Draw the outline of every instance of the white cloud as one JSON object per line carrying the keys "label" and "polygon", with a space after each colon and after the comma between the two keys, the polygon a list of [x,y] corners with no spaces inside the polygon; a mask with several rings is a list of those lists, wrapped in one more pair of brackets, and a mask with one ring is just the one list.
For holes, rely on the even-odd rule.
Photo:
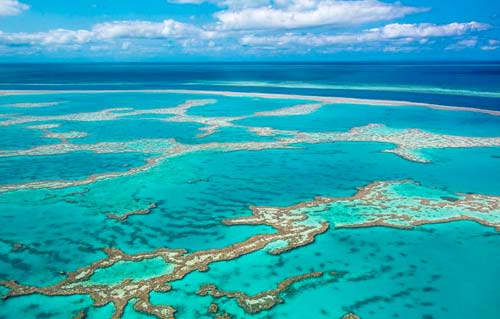
{"label": "white cloud", "polygon": [[356,25],[370,22],[395,19],[411,14],[425,11],[428,9],[414,7],[404,6],[399,3],[386,3],[375,0],[361,0],[347,1],[325,0],[294,0],[290,1],[280,0],[272,1],[272,5],[254,7],[239,9],[231,9],[215,13],[215,17],[220,21],[221,26],[225,29],[234,29],[238,30],[247,29],[288,29],[323,26],[333,26],[338,27]]}
{"label": "white cloud", "polygon": [[413,38],[455,36],[462,35],[469,32],[486,30],[490,27],[488,24],[480,23],[472,21],[467,23],[457,23],[457,22],[448,24],[440,25],[426,23],[414,24],[402,24],[396,23],[387,25],[382,28],[375,28],[368,31],[379,33],[386,38],[415,37]]}
{"label": "white cloud", "polygon": [[19,45],[63,45],[80,44],[119,39],[173,39],[187,37],[209,38],[213,36],[213,32],[205,31],[192,25],[183,23],[169,19],[162,22],[138,21],[118,21],[96,24],[89,30],[78,30],[56,29],[45,32],[31,33],[2,33],[0,30],[0,43]]}
{"label": "white cloud", "polygon": [[486,45],[481,46],[481,50],[488,51],[497,50],[499,48],[500,42],[500,41],[494,39],[490,39],[489,41],[488,39],[488,44]]}
{"label": "white cloud", "polygon": [[472,38],[461,40],[455,43],[450,45],[445,48],[447,50],[462,50],[468,48],[472,48],[476,46],[478,42],[477,37],[474,37]]}
{"label": "white cloud", "polygon": [[0,0],[0,16],[13,16],[21,14],[23,11],[27,10],[31,7],[30,6],[22,3],[17,0]]}
{"label": "white cloud", "polygon": [[375,28],[366,30],[360,33],[351,33],[330,35],[328,34],[304,34],[288,33],[281,36],[246,36],[241,39],[241,43],[245,45],[265,45],[274,44],[279,46],[290,45],[319,46],[338,45],[361,44],[369,42],[389,42],[408,43],[418,41],[425,43],[429,37],[443,37],[458,36],[473,32],[489,29],[490,25],[474,22],[467,23],[453,23],[442,25],[438,25],[425,23],[419,24],[390,24],[380,28]]}
{"label": "white cloud", "polygon": [[[495,50],[500,45],[496,39],[480,45],[472,33],[488,29],[489,25],[477,22],[455,23],[440,25],[426,23],[416,24],[403,24],[395,23],[376,28],[367,29],[356,33],[333,33],[323,30],[311,30],[307,33],[296,31],[243,30],[223,30],[212,25],[200,26],[168,19],[160,22],[144,21],[114,21],[96,24],[90,28],[78,30],[58,29],[33,33],[4,33],[0,31],[0,47],[9,48],[14,52],[26,52],[31,48],[33,52],[45,51],[90,49],[92,51],[105,53],[139,50],[156,54],[164,50],[195,53],[222,52],[244,52],[249,55],[258,52],[305,52],[314,48],[319,51],[359,51],[375,49],[381,51],[406,51],[435,43],[429,39],[451,38],[455,43],[447,48],[454,49],[477,46],[484,50]],[[301,5],[307,6],[306,0]],[[314,7],[315,0],[310,1]],[[300,3],[296,0],[295,5]]]}
{"label": "white cloud", "polygon": [[0,41],[1,43],[17,45],[51,45],[74,44],[79,44],[89,42],[91,41],[93,37],[91,32],[86,30],[76,30],[57,29],[46,32],[30,33],[6,33],[0,32]]}
{"label": "white cloud", "polygon": [[169,0],[166,2],[181,4],[199,4],[207,1],[203,0]]}
{"label": "white cloud", "polygon": [[133,38],[165,38],[192,35],[198,35],[202,32],[200,29],[192,25],[183,23],[170,19],[161,22],[139,21],[117,21],[98,24],[94,25],[91,31],[98,39]]}
{"label": "white cloud", "polygon": [[240,8],[247,8],[251,7],[268,6],[277,1],[268,0],[167,0],[167,2],[179,4],[195,4],[208,3],[212,3],[220,7],[233,8],[235,9]]}
{"label": "white cloud", "polygon": [[130,41],[126,41],[122,43],[121,48],[124,50],[128,50],[130,47],[132,43]]}

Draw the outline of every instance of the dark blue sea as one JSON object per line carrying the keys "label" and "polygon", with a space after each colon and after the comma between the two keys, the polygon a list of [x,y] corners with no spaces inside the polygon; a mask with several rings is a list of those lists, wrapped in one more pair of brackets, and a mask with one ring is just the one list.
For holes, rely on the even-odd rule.
{"label": "dark blue sea", "polygon": [[152,64],[133,63],[61,64],[0,64],[0,89],[6,90],[19,89],[39,90],[43,89],[58,90],[83,89],[87,90],[104,89],[204,89],[257,92],[271,92],[370,98],[414,101],[450,105],[494,109],[500,109],[498,101],[500,97],[500,63],[439,63],[434,63],[307,63],[244,63]]}

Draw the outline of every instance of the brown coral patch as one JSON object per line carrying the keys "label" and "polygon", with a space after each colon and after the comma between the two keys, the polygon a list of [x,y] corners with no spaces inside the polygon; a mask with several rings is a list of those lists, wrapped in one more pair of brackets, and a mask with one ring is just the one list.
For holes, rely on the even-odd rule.
{"label": "brown coral patch", "polygon": [[126,212],[120,215],[110,213],[105,216],[108,218],[113,219],[121,221],[126,221],[130,216],[135,215],[143,215],[150,214],[153,209],[157,208],[157,207],[156,203],[151,203],[146,209],[142,209]]}

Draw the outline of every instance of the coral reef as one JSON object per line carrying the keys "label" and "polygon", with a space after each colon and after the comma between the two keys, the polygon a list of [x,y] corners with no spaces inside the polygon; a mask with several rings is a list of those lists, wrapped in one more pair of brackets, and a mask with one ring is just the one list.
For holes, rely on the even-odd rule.
{"label": "coral reef", "polygon": [[[154,251],[134,254],[127,254],[116,248],[105,249],[107,257],[67,274],[65,279],[54,285],[47,287],[38,287],[21,285],[14,281],[7,281],[0,284],[10,289],[4,299],[37,293],[50,296],[89,295],[94,301],[94,306],[101,306],[111,302],[116,306],[113,318],[120,318],[126,305],[133,300],[135,310],[153,315],[159,318],[172,318],[176,310],[170,306],[153,306],[149,300],[149,293],[153,291],[166,292],[172,289],[169,283],[178,280],[195,271],[207,271],[211,263],[231,260],[263,249],[275,255],[312,243],[316,237],[329,229],[330,225],[337,227],[361,227],[382,226],[402,228],[410,228],[418,225],[447,222],[454,220],[471,220],[500,230],[500,197],[475,194],[450,194],[443,191],[434,190],[432,196],[424,197],[416,194],[428,194],[431,190],[411,181],[388,181],[373,183],[359,189],[357,193],[349,197],[318,197],[313,200],[286,207],[251,206],[252,215],[223,220],[225,225],[266,225],[274,228],[275,232],[255,235],[243,241],[221,248],[204,250],[189,253],[185,250],[159,249]],[[96,284],[90,280],[96,270],[108,268],[120,262],[129,261],[138,262],[159,257],[172,266],[169,271],[150,278],[137,280],[126,278],[118,284]],[[312,273],[290,278],[279,284],[277,288],[252,296],[239,292],[224,292],[211,285],[202,287],[198,294],[209,294],[216,297],[236,298],[241,306],[251,313],[270,308],[281,301],[279,295],[292,284],[305,278],[320,277],[323,273]],[[278,245],[270,245],[273,243],[285,243]]]}
{"label": "coral reef", "polygon": [[109,213],[106,216],[107,218],[114,219],[121,221],[126,221],[130,216],[135,215],[145,215],[151,213],[151,211],[157,207],[156,203],[151,203],[147,208],[126,212],[122,214],[118,215],[117,214]]}
{"label": "coral reef", "polygon": [[[243,308],[248,313],[253,314],[270,309],[280,303],[285,301],[279,296],[288,290],[291,286],[297,282],[313,278],[319,278],[325,275],[323,272],[314,272],[288,278],[279,283],[276,288],[259,293],[255,295],[251,296],[243,292],[229,292],[218,289],[215,285],[211,284],[204,285],[197,292],[198,295],[203,296],[209,295],[215,298],[219,298],[223,297],[236,299],[239,306]],[[332,275],[336,276],[338,274],[333,272]]]}

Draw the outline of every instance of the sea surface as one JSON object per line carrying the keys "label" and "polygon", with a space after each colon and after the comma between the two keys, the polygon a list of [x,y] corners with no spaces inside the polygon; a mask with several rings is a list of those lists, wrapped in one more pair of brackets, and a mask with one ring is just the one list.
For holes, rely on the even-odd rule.
{"label": "sea surface", "polygon": [[276,318],[415,319],[500,318],[500,232],[500,63],[311,64],[221,64],[116,64],[0,64],[0,295],[0,318]]}

